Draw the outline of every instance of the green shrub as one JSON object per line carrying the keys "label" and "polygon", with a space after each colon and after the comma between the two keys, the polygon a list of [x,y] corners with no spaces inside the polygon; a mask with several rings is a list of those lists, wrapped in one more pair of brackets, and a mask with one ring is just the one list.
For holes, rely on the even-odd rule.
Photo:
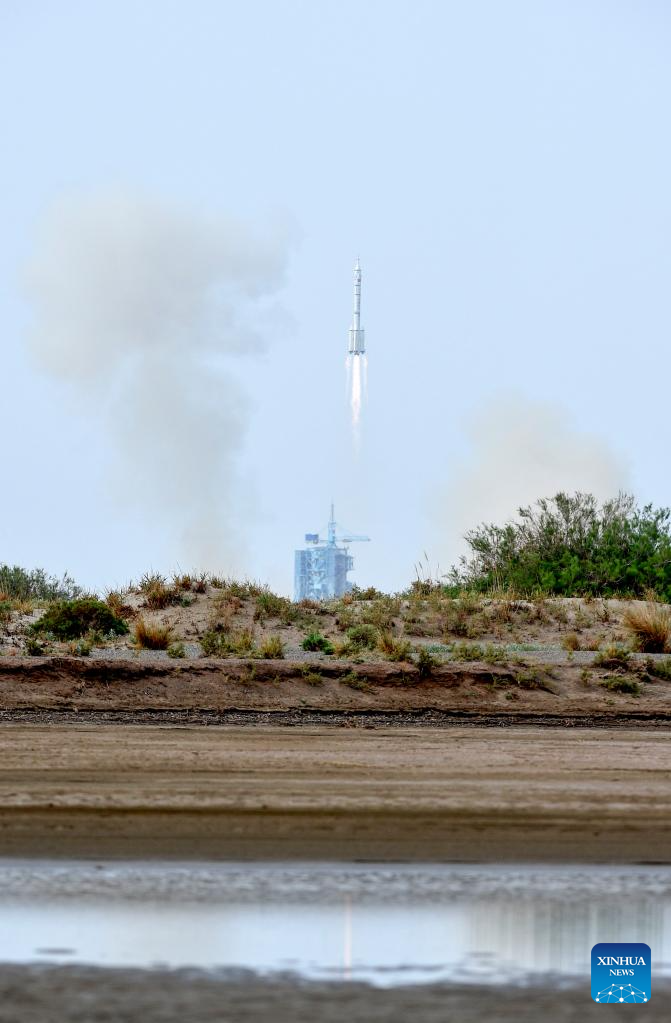
{"label": "green shrub", "polygon": [[378,649],[384,654],[387,659],[392,661],[409,662],[412,660],[412,644],[407,640],[394,637],[390,630],[381,630],[378,640]]}
{"label": "green shrub", "polygon": [[375,649],[378,641],[378,630],[372,624],[359,624],[349,628],[346,633],[347,640],[350,646],[355,649]]}
{"label": "green shrub", "polygon": [[460,643],[453,646],[451,652],[451,659],[465,661],[477,661],[484,660],[485,648],[479,644],[467,643]]}
{"label": "green shrub", "polygon": [[568,596],[580,595],[605,597],[622,595],[643,596],[650,588],[666,601],[671,600],[671,510],[654,508],[650,504],[640,509],[631,495],[622,494],[600,506],[592,495],[559,493],[551,499],[541,499],[535,505],[519,509],[519,518],[502,525],[483,525],[465,534],[472,554],[451,570],[450,577],[452,584],[482,592],[505,588],[521,593],[545,593]]}
{"label": "green shrub", "polygon": [[372,691],[372,687],[366,680],[361,678],[356,672],[352,671],[340,677],[339,681],[344,685],[354,690],[362,692],[368,692]]}
{"label": "green shrub", "polygon": [[48,601],[55,600],[72,600],[82,596],[82,590],[69,575],[65,574],[60,578],[48,575],[44,569],[27,570],[20,567],[3,564],[0,567],[0,592],[8,598],[13,598],[27,600],[35,599]]}
{"label": "green shrub", "polygon": [[297,620],[301,614],[297,605],[285,597],[276,595],[269,590],[264,590],[257,595],[255,599],[256,606],[254,614],[254,619],[262,621],[268,618],[279,618],[285,625]]}
{"label": "green shrub", "polygon": [[115,615],[107,605],[96,599],[90,598],[82,598],[74,600],[56,601],[49,606],[42,617],[30,627],[33,632],[49,633],[61,640],[78,639],[90,631],[97,631],[105,635],[123,635],[128,633],[128,627],[124,620]]}
{"label": "green shrub", "polygon": [[417,652],[416,662],[420,679],[425,679],[430,678],[438,664],[437,660],[426,647],[420,647]]}
{"label": "green shrub", "polygon": [[231,649],[227,634],[224,630],[213,628],[207,630],[201,638],[200,643],[203,654],[207,656],[227,656],[231,654]]}
{"label": "green shrub", "polygon": [[333,645],[329,639],[325,637],[319,632],[313,631],[306,636],[302,642],[302,648],[307,651],[317,652],[321,652],[328,655],[332,655],[335,651]]}
{"label": "green shrub", "polygon": [[642,690],[641,686],[636,679],[626,676],[616,675],[614,676],[608,676],[601,681],[601,685],[610,691],[626,695],[639,696]]}
{"label": "green shrub", "polygon": [[71,641],[69,645],[69,652],[74,656],[89,657],[93,648],[93,644],[90,639],[86,638],[87,639],[81,639],[77,641]]}
{"label": "green shrub", "polygon": [[169,657],[177,659],[185,658],[186,654],[185,646],[183,642],[179,641],[171,644],[167,649],[167,653]]}
{"label": "green shrub", "polygon": [[593,661],[593,665],[611,669],[625,669],[629,667],[630,659],[630,655],[629,651],[616,645],[610,645],[596,655]]}
{"label": "green shrub", "polygon": [[31,656],[41,656],[48,653],[48,648],[46,644],[32,636],[28,636],[25,640],[25,649],[27,654]]}
{"label": "green shrub", "polygon": [[671,658],[667,658],[663,660],[655,660],[652,658],[647,658],[645,664],[645,668],[648,674],[657,678],[667,681],[671,681]]}

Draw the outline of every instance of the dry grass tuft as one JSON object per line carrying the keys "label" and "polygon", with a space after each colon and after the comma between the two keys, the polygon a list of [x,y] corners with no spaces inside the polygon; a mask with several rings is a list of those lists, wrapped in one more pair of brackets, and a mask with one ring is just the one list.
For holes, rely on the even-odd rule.
{"label": "dry grass tuft", "polygon": [[379,634],[378,644],[378,648],[385,656],[389,660],[396,661],[411,662],[413,649],[411,643],[407,640],[395,638],[390,630],[384,630]]}
{"label": "dry grass tuft", "polygon": [[650,601],[643,606],[631,607],[624,613],[623,624],[632,636],[638,649],[647,653],[660,653],[669,652],[671,636],[671,613],[668,608]]}
{"label": "dry grass tuft", "polygon": [[562,645],[565,650],[572,652],[580,650],[581,648],[580,640],[576,632],[572,632],[565,635],[562,641]]}
{"label": "dry grass tuft", "polygon": [[117,617],[128,620],[133,618],[137,615],[135,609],[124,600],[123,594],[119,591],[112,590],[107,593],[105,600],[106,604]]}
{"label": "dry grass tuft", "polygon": [[281,637],[277,635],[271,635],[264,638],[260,644],[259,653],[262,658],[271,659],[284,659],[285,645]]}
{"label": "dry grass tuft", "polygon": [[167,650],[171,644],[173,637],[171,627],[147,622],[142,617],[138,617],[135,626],[135,641],[137,646],[143,649],[156,650]]}

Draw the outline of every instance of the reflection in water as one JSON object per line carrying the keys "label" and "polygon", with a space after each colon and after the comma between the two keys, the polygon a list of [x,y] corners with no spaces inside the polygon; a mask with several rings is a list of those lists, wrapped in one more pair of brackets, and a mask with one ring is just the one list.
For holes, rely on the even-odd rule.
{"label": "reflection in water", "polygon": [[128,966],[246,967],[263,971],[292,969],[306,975],[363,978],[386,984],[400,981],[450,979],[502,982],[546,974],[587,975],[592,945],[605,941],[643,941],[652,947],[656,974],[671,973],[671,870],[583,868],[579,874],[559,868],[425,867],[298,868],[193,866],[189,887],[189,868],[158,864],[148,868],[98,867],[96,875],[85,865],[16,867],[0,866],[0,959],[13,962],[56,961]]}

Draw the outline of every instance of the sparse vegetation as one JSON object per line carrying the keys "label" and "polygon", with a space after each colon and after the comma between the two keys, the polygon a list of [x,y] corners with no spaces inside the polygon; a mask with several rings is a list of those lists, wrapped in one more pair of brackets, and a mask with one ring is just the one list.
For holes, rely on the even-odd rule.
{"label": "sparse vegetation", "polygon": [[412,659],[412,646],[410,642],[404,639],[397,638],[388,630],[384,630],[379,634],[378,643],[378,648],[389,661],[410,662]]}
{"label": "sparse vegetation", "polygon": [[619,669],[624,670],[628,669],[630,662],[630,652],[622,647],[615,645],[610,645],[595,656],[593,663],[596,666],[608,669]]}
{"label": "sparse vegetation", "polygon": [[110,609],[117,617],[125,620],[135,618],[136,612],[132,606],[126,602],[122,593],[118,591],[113,590],[108,592],[105,598],[105,602]]}
{"label": "sparse vegetation", "polygon": [[484,649],[480,644],[466,643],[453,644],[450,654],[453,660],[468,661],[480,661],[484,660]]}
{"label": "sparse vegetation", "polygon": [[576,632],[572,632],[565,635],[562,639],[562,647],[569,652],[574,652],[581,649],[580,639]]}
{"label": "sparse vegetation", "polygon": [[339,681],[344,685],[354,690],[362,692],[369,692],[373,689],[366,680],[361,678],[356,672],[352,671],[340,677]]}
{"label": "sparse vegetation", "polygon": [[430,678],[438,664],[437,660],[426,647],[423,646],[418,649],[417,654],[416,661],[419,677],[422,680]]}
{"label": "sparse vegetation", "polygon": [[318,632],[314,631],[308,634],[302,642],[302,648],[307,651],[316,652],[320,652],[329,655],[334,654],[334,648],[332,643],[329,639]]}
{"label": "sparse vegetation", "polygon": [[614,675],[603,678],[600,684],[604,686],[608,691],[626,695],[638,696],[642,693],[642,688],[640,684],[636,679],[629,676],[617,675]]}
{"label": "sparse vegetation", "polygon": [[215,627],[207,630],[200,640],[202,652],[207,656],[226,657],[233,656],[246,657],[256,655],[256,647],[253,629],[245,628],[236,631]]}
{"label": "sparse vegetation", "polygon": [[656,678],[666,681],[671,681],[671,658],[660,660],[656,660],[652,658],[648,658],[645,663],[644,667],[647,674]]}
{"label": "sparse vegetation", "polygon": [[172,643],[173,633],[170,626],[147,622],[144,618],[140,616],[136,620],[134,632],[135,645],[142,649],[153,650],[167,650]]}
{"label": "sparse vegetation", "polygon": [[27,636],[25,640],[25,651],[30,656],[41,656],[46,655],[49,651],[47,644],[39,640],[33,636]]}
{"label": "sparse vegetation", "polygon": [[144,597],[143,607],[152,610],[162,610],[174,604],[181,602],[182,594],[179,587],[168,585],[164,577],[153,572],[142,577],[139,586],[139,591]]}
{"label": "sparse vegetation", "polygon": [[360,624],[349,628],[346,634],[347,640],[350,646],[354,650],[360,650],[365,649],[374,650],[378,642],[378,631],[372,624]]}
{"label": "sparse vegetation", "polygon": [[638,650],[648,653],[662,653],[669,652],[671,636],[671,613],[668,608],[653,602],[649,602],[642,606],[632,606],[627,609],[624,615],[623,622],[625,627],[632,636]]}
{"label": "sparse vegetation", "polygon": [[185,644],[181,641],[171,643],[167,648],[167,653],[169,657],[177,659],[185,658],[186,654]]}
{"label": "sparse vegetation", "polygon": [[227,656],[231,653],[227,633],[223,630],[215,628],[209,628],[200,639],[200,643],[202,651],[205,656]]}
{"label": "sparse vegetation", "polygon": [[75,641],[71,641],[68,646],[68,651],[71,655],[76,656],[86,657],[90,656],[93,646],[91,639],[86,638]]}
{"label": "sparse vegetation", "polygon": [[301,671],[301,679],[307,684],[314,687],[322,685],[324,680],[320,672],[316,671],[305,664]]}
{"label": "sparse vegetation", "polygon": [[123,635],[128,633],[128,627],[124,620],[117,617],[105,603],[93,598],[81,598],[73,600],[54,601],[39,620],[31,626],[31,632],[49,634],[60,640],[70,640],[80,638],[93,629],[104,635]]}
{"label": "sparse vegetation", "polygon": [[284,658],[285,652],[285,644],[281,637],[276,635],[271,635],[264,638],[259,649],[260,656],[267,659],[280,659]]}

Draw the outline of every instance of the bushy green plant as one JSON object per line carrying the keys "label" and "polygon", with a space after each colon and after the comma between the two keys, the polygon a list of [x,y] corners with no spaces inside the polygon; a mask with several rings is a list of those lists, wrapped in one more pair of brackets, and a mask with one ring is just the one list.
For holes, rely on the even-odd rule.
{"label": "bushy green plant", "polygon": [[416,662],[420,679],[425,679],[430,678],[438,664],[437,660],[426,647],[423,646],[418,649],[417,653]]}
{"label": "bushy green plant", "polygon": [[264,620],[268,618],[279,618],[285,625],[294,622],[301,615],[298,606],[285,597],[277,595],[268,590],[258,593],[255,599],[256,606],[254,614],[255,620]]}
{"label": "bushy green plant", "polygon": [[320,652],[330,655],[334,654],[334,647],[330,640],[319,632],[313,631],[306,636],[302,642],[302,648],[307,651]]}
{"label": "bushy green plant", "polygon": [[598,652],[593,661],[593,665],[613,669],[624,669],[628,668],[630,661],[630,655],[629,651],[619,646],[613,644]]}
{"label": "bushy green plant", "polygon": [[649,675],[656,677],[665,681],[671,681],[671,658],[666,658],[662,660],[656,660],[652,658],[647,658],[645,664],[645,669]]}
{"label": "bushy green plant", "polygon": [[671,600],[671,510],[655,509],[650,504],[640,509],[631,495],[622,494],[600,506],[592,495],[559,493],[554,498],[539,500],[536,505],[519,509],[519,518],[504,525],[483,525],[467,533],[466,539],[471,549],[471,558],[463,560],[450,574],[452,584],[481,592],[503,587],[527,594],[540,592],[566,596],[585,595],[608,597],[618,595],[642,596],[651,588],[664,600]]}
{"label": "bushy green plant", "polygon": [[44,569],[27,570],[19,566],[10,566],[6,564],[0,564],[0,592],[8,598],[47,600],[73,600],[82,595],[82,590],[67,573],[60,578],[48,575]]}
{"label": "bushy green plant", "polygon": [[184,658],[186,654],[185,646],[183,642],[177,641],[168,646],[167,651],[168,656],[172,658],[179,659]]}
{"label": "bushy green plant", "polygon": [[230,655],[231,650],[226,631],[215,628],[211,628],[206,631],[200,639],[200,643],[203,654],[216,657],[226,656]]}
{"label": "bushy green plant", "polygon": [[123,635],[128,633],[128,626],[124,620],[116,616],[106,604],[94,598],[82,598],[73,600],[54,601],[39,620],[30,627],[34,633],[48,633],[61,640],[78,639],[90,631],[100,632],[104,635]]}
{"label": "bushy green plant", "polygon": [[604,677],[600,684],[610,691],[625,695],[640,696],[642,688],[637,680],[630,677],[618,675]]}
{"label": "bushy green plant", "polygon": [[359,624],[349,628],[346,633],[347,640],[351,648],[358,649],[375,649],[378,641],[378,631],[372,624]]}
{"label": "bushy green plant", "polygon": [[25,647],[26,653],[30,656],[42,656],[48,653],[48,648],[46,644],[33,636],[27,636],[25,640]]}
{"label": "bushy green plant", "polygon": [[384,654],[387,659],[392,661],[409,662],[412,658],[412,645],[408,640],[395,637],[390,630],[382,630],[378,639],[378,649]]}

